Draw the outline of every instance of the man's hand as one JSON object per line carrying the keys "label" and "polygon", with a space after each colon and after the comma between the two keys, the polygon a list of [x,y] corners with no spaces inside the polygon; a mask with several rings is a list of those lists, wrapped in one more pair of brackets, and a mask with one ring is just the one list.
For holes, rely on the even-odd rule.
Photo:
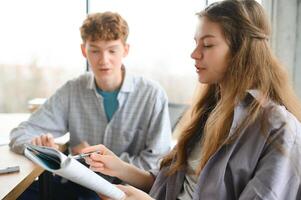
{"label": "man's hand", "polygon": [[59,146],[58,145],[54,143],[54,138],[52,134],[48,133],[47,134],[43,134],[39,136],[35,137],[31,140],[31,144],[35,145],[51,147],[58,149]]}
{"label": "man's hand", "polygon": [[72,149],[72,154],[75,155],[82,153],[83,153],[82,150],[90,146],[86,141],[82,141],[81,143],[76,146],[75,145]]}

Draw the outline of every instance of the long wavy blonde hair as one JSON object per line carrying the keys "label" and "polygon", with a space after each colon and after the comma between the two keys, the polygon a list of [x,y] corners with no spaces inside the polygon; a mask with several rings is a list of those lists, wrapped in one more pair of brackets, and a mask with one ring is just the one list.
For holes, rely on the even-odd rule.
{"label": "long wavy blonde hair", "polygon": [[271,100],[280,105],[283,105],[301,121],[301,107],[297,97],[294,92],[285,69],[278,61],[271,51],[268,39],[270,35],[270,26],[265,13],[261,5],[254,0],[227,0],[212,4],[203,11],[197,14],[199,18],[205,17],[211,21],[219,24],[228,43],[231,55],[231,60],[224,78],[223,95],[220,94],[220,88],[218,84],[212,84],[204,85],[200,94],[196,99],[186,117],[180,122],[181,133],[176,147],[161,161],[161,168],[165,166],[170,166],[167,175],[172,175],[177,171],[185,168],[187,164],[187,159],[194,145],[199,145],[197,141],[201,141],[202,149],[200,157],[201,159],[197,172],[199,174],[209,159],[222,145],[231,143],[242,131],[242,129],[248,126],[262,115],[262,107],[260,101],[252,101],[247,108],[248,112],[247,116],[236,130],[233,137],[228,137],[229,132],[233,119],[234,108],[236,104],[246,98],[246,90],[255,89],[261,92],[262,100],[267,99]]}

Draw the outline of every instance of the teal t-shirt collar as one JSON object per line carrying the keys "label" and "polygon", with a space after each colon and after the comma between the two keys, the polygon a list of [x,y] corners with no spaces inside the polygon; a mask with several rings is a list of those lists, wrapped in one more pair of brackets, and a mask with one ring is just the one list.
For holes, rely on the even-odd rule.
{"label": "teal t-shirt collar", "polygon": [[103,98],[104,107],[106,116],[109,122],[111,120],[115,112],[117,111],[119,103],[118,102],[117,97],[120,90],[120,88],[117,89],[117,90],[109,92],[103,91],[99,88],[97,87],[96,89],[97,93],[101,95]]}

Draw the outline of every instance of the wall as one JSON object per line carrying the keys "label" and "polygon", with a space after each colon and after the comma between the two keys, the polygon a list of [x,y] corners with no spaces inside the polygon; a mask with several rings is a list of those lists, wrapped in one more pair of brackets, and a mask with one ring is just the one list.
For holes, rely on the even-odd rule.
{"label": "wall", "polygon": [[300,99],[301,97],[301,0],[262,0],[263,5],[267,11],[270,19],[272,23],[272,28],[273,32],[271,40],[271,44],[274,51],[277,56],[280,60],[287,68],[294,85],[294,87]]}

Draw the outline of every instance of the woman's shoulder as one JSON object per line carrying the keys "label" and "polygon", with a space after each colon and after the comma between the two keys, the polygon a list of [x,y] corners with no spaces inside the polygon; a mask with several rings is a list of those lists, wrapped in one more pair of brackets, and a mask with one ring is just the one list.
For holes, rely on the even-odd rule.
{"label": "woman's shoulder", "polygon": [[251,90],[249,91],[248,91],[252,99],[259,102],[261,106],[262,112],[263,117],[268,121],[271,128],[277,129],[281,127],[285,128],[289,128],[293,130],[295,132],[301,132],[301,125],[299,120],[288,110],[286,108],[284,105],[280,105],[277,103],[271,100],[262,100],[260,97],[260,92],[259,92],[255,90]]}
{"label": "woman's shoulder", "polygon": [[300,122],[292,113],[287,110],[285,106],[277,104],[271,101],[263,108],[263,113],[266,113],[267,119],[271,127],[271,128],[278,129],[282,128],[283,129],[288,129],[288,131],[296,134],[301,132],[301,126]]}

